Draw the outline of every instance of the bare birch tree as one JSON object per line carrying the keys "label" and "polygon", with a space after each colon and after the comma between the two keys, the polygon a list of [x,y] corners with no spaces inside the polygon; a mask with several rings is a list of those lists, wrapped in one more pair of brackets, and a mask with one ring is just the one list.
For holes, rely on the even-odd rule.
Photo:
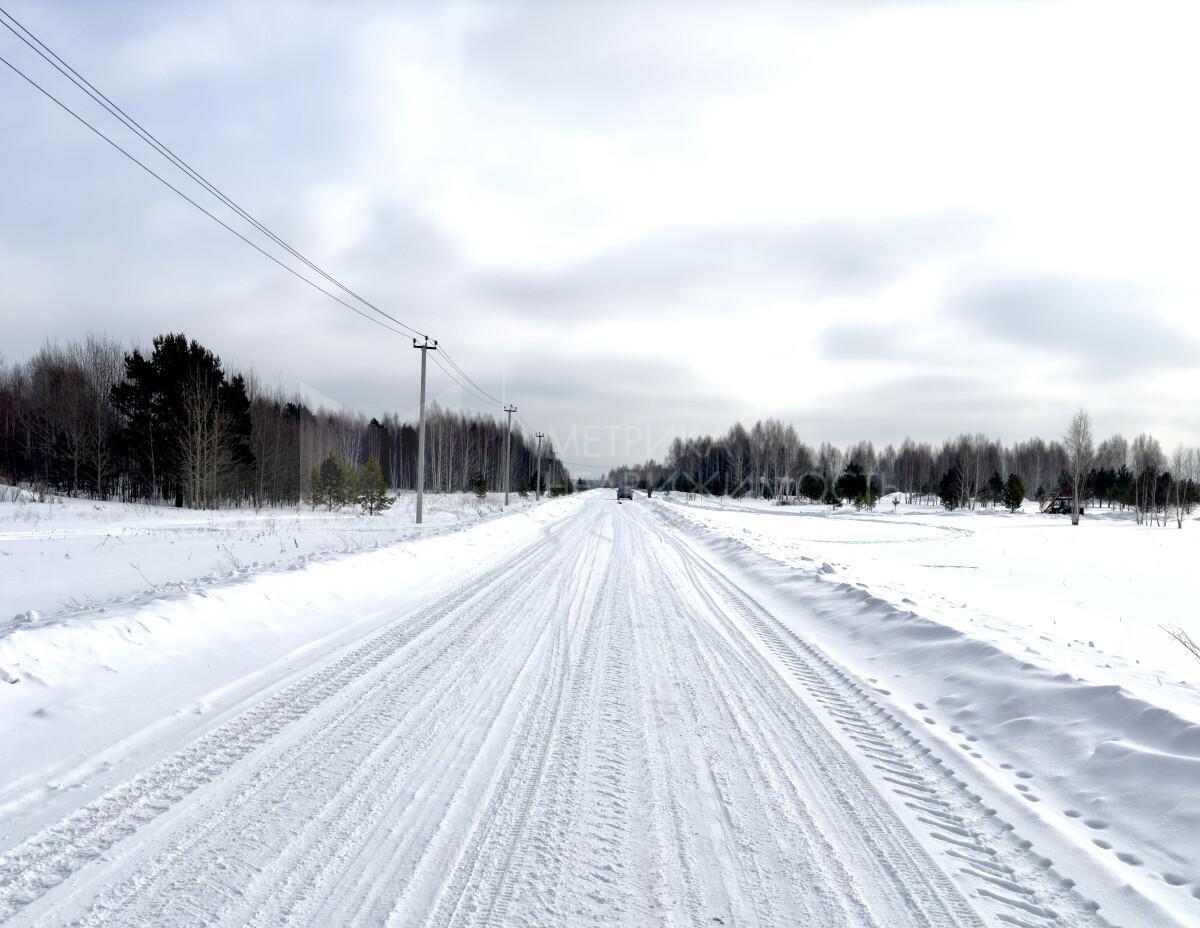
{"label": "bare birch tree", "polygon": [[1063,443],[1067,456],[1067,461],[1072,483],[1072,506],[1071,521],[1072,525],[1079,525],[1081,500],[1084,490],[1084,482],[1094,456],[1094,448],[1090,415],[1084,409],[1079,409],[1072,418],[1064,435]]}

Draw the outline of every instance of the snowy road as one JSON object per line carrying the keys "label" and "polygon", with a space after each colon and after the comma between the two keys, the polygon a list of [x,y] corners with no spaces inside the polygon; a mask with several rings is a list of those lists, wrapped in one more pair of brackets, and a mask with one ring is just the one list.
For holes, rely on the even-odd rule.
{"label": "snowy road", "polygon": [[1060,926],[1104,924],[918,742],[871,699],[871,691],[787,631],[642,500],[619,505],[606,495],[592,495],[509,559],[337,653],[314,658],[304,672],[262,693],[183,748],[0,855],[0,922],[16,925],[711,925],[918,928],[977,925]]}

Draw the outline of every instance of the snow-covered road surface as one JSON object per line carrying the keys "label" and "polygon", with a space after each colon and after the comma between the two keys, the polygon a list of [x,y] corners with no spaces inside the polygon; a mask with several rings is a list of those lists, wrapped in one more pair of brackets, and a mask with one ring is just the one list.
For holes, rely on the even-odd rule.
{"label": "snow-covered road surface", "polygon": [[56,822],[11,844],[0,858],[0,922],[16,925],[526,925],[759,925],[884,928],[993,925],[1046,927],[1106,924],[1078,892],[873,698],[873,692],[786,628],[641,500],[624,504],[594,493],[510,557],[333,654],[314,655],[305,671],[265,689],[187,744]]}

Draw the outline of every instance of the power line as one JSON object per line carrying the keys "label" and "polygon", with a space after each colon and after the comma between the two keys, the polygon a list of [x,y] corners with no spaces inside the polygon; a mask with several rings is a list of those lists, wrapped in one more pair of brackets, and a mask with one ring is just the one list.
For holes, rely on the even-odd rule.
{"label": "power line", "polygon": [[11,70],[54,103],[155,179],[249,246],[306,284],[358,315],[396,334],[408,337],[406,333],[399,330],[353,306],[286,264],[243,235],[171,183],[39,84],[7,59],[0,55],[0,61]]}
{"label": "power line", "polygon": [[[252,226],[330,283],[399,328],[394,327],[354,306],[290,266],[241,233],[157,172],[3,56],[0,61],[48,99],[156,180],[250,247],[296,278],[355,314],[395,334],[408,337],[407,333],[414,333],[427,340],[427,335],[381,309],[329,274],[277,235],[207,179],[107,96],[4,9],[0,7],[0,23],[49,64],[177,168]],[[485,405],[503,407],[505,403],[477,384],[459,363],[446,353],[443,346],[441,353],[452,370],[446,368],[435,355],[433,360],[452,382]]]}
{"label": "power line", "polygon": [[383,317],[411,333],[424,338],[428,336],[381,309],[329,274],[277,235],[208,180],[150,132],[50,48],[6,10],[0,7],[0,23],[59,72],[174,165],[249,223],[330,283]]}
{"label": "power line", "polygon": [[476,393],[468,386],[461,381],[452,371],[441,363],[436,364],[449,380],[463,391],[468,396],[485,406],[492,407],[496,405],[484,397]]}
{"label": "power line", "polygon": [[487,397],[496,404],[502,406],[504,405],[503,401],[497,398],[489,392],[480,387],[475,381],[470,378],[459,364],[448,354],[444,354],[446,361],[466,380],[480,393]]}
{"label": "power line", "polygon": [[455,384],[465,392],[486,405],[493,405],[491,401],[476,393],[469,387],[461,382],[449,369],[444,366],[436,356],[432,359],[437,367]]}

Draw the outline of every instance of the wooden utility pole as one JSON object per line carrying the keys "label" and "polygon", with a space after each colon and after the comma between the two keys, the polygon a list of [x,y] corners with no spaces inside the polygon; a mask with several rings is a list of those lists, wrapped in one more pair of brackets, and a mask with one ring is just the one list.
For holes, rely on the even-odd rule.
{"label": "wooden utility pole", "polygon": [[437,350],[437,341],[430,342],[429,337],[424,337],[423,343],[419,344],[414,337],[413,346],[421,351],[421,367],[419,413],[416,490],[416,501],[415,520],[417,524],[421,524],[423,519],[424,464],[425,460],[425,407],[426,385],[426,359],[428,350]]}
{"label": "wooden utility pole", "polygon": [[506,438],[504,506],[507,507],[509,500],[511,473],[511,422],[512,414],[517,411],[517,405],[504,405],[504,410],[507,414],[507,433]]}
{"label": "wooden utility pole", "polygon": [[542,440],[545,434],[537,431],[536,436],[538,440],[537,449],[537,482],[535,498],[540,501],[542,490],[541,452]]}

